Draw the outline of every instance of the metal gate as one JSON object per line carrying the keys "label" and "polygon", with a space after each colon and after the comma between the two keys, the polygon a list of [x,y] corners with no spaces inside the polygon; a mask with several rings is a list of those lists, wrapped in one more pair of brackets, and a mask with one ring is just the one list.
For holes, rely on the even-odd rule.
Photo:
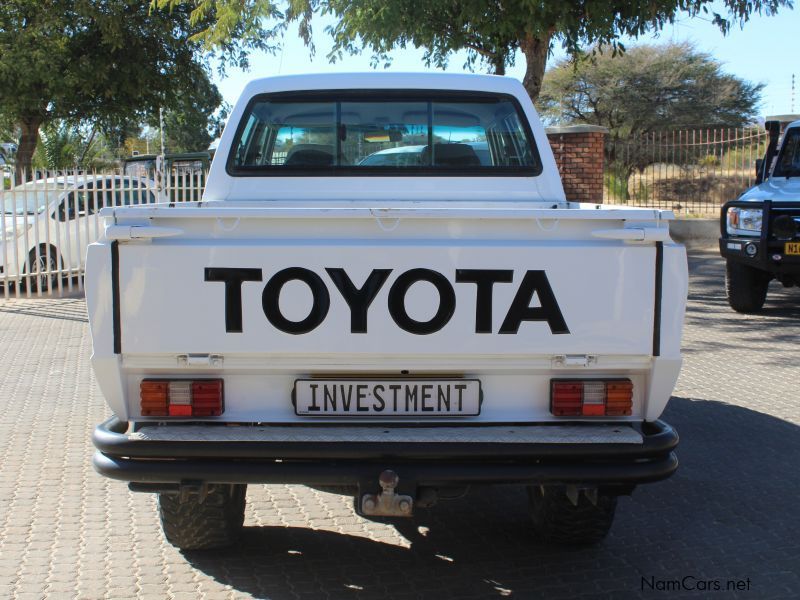
{"label": "metal gate", "polygon": [[606,203],[670,209],[681,215],[716,215],[724,202],[734,199],[753,184],[755,179],[755,160],[763,156],[766,148],[767,134],[761,127],[744,128],[712,128],[658,131],[627,138],[607,140],[604,197]]}
{"label": "metal gate", "polygon": [[151,179],[127,175],[117,171],[95,172],[70,171],[46,172],[37,171],[27,183],[19,183],[7,178],[0,193],[0,276],[1,298],[13,298],[69,295],[82,291],[87,246],[99,238],[104,225],[98,213],[103,207],[126,206],[159,202],[179,202],[199,199],[202,195],[206,173],[182,173],[165,179],[161,186]]}

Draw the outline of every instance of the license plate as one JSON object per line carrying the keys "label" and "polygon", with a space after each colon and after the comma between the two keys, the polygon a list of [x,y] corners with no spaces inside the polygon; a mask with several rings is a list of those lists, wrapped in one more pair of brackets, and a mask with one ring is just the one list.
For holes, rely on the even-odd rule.
{"label": "license plate", "polygon": [[293,395],[296,414],[304,416],[349,416],[353,417],[398,416],[424,416],[428,417],[473,416],[480,414],[481,394],[480,381],[463,379],[369,380],[314,380],[296,380]]}
{"label": "license plate", "polygon": [[787,255],[800,255],[800,242],[787,242],[785,244],[784,253]]}

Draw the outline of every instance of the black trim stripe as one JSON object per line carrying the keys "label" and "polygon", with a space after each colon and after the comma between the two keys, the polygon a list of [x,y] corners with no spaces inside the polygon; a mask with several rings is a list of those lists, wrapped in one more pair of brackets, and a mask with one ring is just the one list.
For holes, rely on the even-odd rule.
{"label": "black trim stripe", "polygon": [[663,242],[660,241],[656,243],[655,283],[654,319],[653,338],[653,357],[660,356],[661,334],[661,321],[663,274]]}
{"label": "black trim stripe", "polygon": [[121,331],[120,308],[119,271],[119,254],[118,241],[114,240],[111,244],[111,264],[112,286],[112,297],[113,305],[112,309],[113,329],[113,345],[115,354],[121,354]]}

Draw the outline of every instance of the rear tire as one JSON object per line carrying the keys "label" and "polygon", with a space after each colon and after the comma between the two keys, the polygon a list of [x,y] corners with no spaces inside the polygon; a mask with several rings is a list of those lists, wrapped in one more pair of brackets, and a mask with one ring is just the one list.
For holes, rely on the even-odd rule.
{"label": "rear tire", "polygon": [[537,537],[543,541],[560,545],[590,545],[598,543],[606,537],[613,523],[617,502],[616,496],[598,494],[597,503],[593,504],[584,493],[579,493],[577,505],[573,504],[563,487],[528,486],[530,512]]}
{"label": "rear tire", "polygon": [[246,485],[242,484],[217,485],[205,498],[201,504],[197,495],[191,495],[182,503],[179,494],[166,494],[162,493],[158,495],[160,517],[163,531],[168,542],[182,550],[202,550],[228,547],[235,543],[240,536],[243,525],[246,500]]}
{"label": "rear tire", "polygon": [[760,311],[765,303],[770,277],[767,273],[738,262],[728,260],[726,264],[726,292],[728,301],[731,308],[740,313],[754,313]]}
{"label": "rear tire", "polygon": [[[27,262],[23,265],[23,289],[30,289],[31,292],[48,292],[57,289],[59,274],[60,257],[55,247],[49,246],[49,253],[47,246],[40,246],[38,253],[38,259],[36,247],[30,250]],[[42,274],[49,272],[50,275]]]}

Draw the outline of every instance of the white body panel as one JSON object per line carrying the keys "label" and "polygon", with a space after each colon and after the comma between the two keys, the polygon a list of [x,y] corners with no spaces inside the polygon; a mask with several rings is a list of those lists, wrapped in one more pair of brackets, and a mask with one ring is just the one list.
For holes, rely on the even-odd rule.
{"label": "white body panel", "polygon": [[[93,362],[101,389],[117,417],[133,421],[163,420],[141,416],[138,395],[142,378],[222,377],[225,382],[225,413],[214,421],[277,423],[318,423],[319,417],[297,416],[291,401],[295,380],[315,377],[365,379],[414,377],[478,379],[481,383],[482,407],[479,416],[393,417],[392,422],[525,423],[562,421],[548,410],[551,378],[630,378],[634,385],[632,416],[603,419],[614,421],[654,420],[661,414],[675,384],[680,364],[680,339],[687,289],[685,250],[668,239],[669,212],[566,203],[549,145],[534,110],[519,82],[499,77],[437,76],[368,74],[348,76],[282,77],[250,83],[234,110],[217,152],[202,204],[106,210],[107,236],[89,248],[86,289],[94,347]],[[529,119],[545,171],[537,177],[230,177],[224,167],[239,118],[253,95],[279,90],[352,89],[403,88],[489,91],[515,95]],[[323,319],[308,331],[287,334],[267,318],[263,302],[268,280],[289,267],[305,269],[320,279],[331,302]],[[392,291],[400,276],[416,268],[439,273],[455,298],[452,314],[438,330],[418,334],[402,328],[390,308]],[[544,272],[568,332],[549,320],[522,320],[515,332],[500,333],[527,272]],[[342,269],[358,288],[376,268],[391,270],[368,308],[366,333],[351,330],[351,310],[326,269]],[[511,281],[493,285],[490,331],[477,333],[477,284],[455,280],[458,269],[512,271]],[[226,283],[206,280],[207,269],[257,269],[258,280],[241,282],[241,332],[226,330]],[[431,319],[442,301],[432,283],[416,282],[401,297],[408,316],[421,323]],[[313,297],[309,285],[293,279],[279,290],[280,313],[289,321],[303,321],[311,312]],[[664,270],[657,313],[657,270],[659,246]],[[524,309],[542,306],[539,287]],[[118,265],[113,265],[110,239],[117,239]],[[114,311],[115,284],[119,296],[117,332]],[[348,422],[348,417],[326,416],[324,422]]]}
{"label": "white body panel", "polygon": [[[120,248],[122,354],[213,354],[316,355],[336,354],[363,355],[465,355],[650,354],[653,341],[654,276],[643,282],[640,274],[654,272],[655,248],[577,242],[569,245],[496,242],[433,244],[415,241],[412,245],[359,244],[352,240],[339,246],[306,239],[299,246],[276,242],[226,244],[222,243],[162,246],[129,244]],[[331,308],[323,322],[310,333],[296,335],[278,330],[266,319],[261,301],[265,284],[276,272],[295,266],[318,274],[327,285]],[[420,335],[402,330],[391,318],[387,307],[390,288],[400,274],[420,266],[441,273],[449,280],[456,296],[456,311],[446,325],[435,333]],[[570,332],[554,335],[545,321],[523,322],[517,334],[497,334],[527,269],[545,271]],[[359,288],[375,268],[393,269],[368,310],[368,333],[350,333],[350,310],[324,268],[343,268]],[[242,283],[242,333],[225,333],[225,284],[202,279],[206,267],[263,269],[263,281]],[[501,269],[514,270],[514,282],[495,284],[492,306],[492,333],[476,334],[476,284],[454,282],[455,269]],[[308,285],[298,282],[285,285],[279,297],[285,318],[299,322],[309,314],[313,299]],[[405,295],[406,311],[421,322],[432,318],[440,302],[434,286],[419,281]]]}

